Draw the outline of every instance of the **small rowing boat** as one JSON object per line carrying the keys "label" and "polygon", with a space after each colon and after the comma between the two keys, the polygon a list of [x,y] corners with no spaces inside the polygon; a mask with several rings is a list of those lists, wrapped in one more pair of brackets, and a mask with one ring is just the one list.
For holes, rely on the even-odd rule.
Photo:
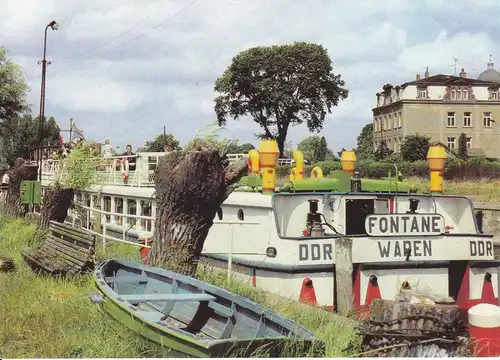
{"label": "small rowing boat", "polygon": [[300,356],[309,355],[320,356],[324,354],[324,343],[304,328],[288,319],[250,300],[199,280],[166,270],[126,261],[113,259],[102,262],[94,272],[94,281],[100,294],[92,297],[93,302],[100,304],[105,311],[116,320],[133,331],[149,339],[178,353],[191,357],[250,357],[254,356],[281,357],[287,352],[290,356]]}

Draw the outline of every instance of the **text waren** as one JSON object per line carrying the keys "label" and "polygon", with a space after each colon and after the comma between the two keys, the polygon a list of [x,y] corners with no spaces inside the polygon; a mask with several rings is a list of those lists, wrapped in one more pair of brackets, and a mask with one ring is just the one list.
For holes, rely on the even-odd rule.
{"label": "text waren", "polygon": [[378,240],[378,246],[381,258],[402,258],[408,255],[415,257],[428,256],[432,256],[432,244],[430,240],[398,241],[392,240],[384,242]]}

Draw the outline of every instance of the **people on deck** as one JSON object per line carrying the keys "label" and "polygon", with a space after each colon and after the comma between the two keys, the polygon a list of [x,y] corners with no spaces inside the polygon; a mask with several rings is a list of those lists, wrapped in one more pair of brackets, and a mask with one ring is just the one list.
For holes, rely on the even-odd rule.
{"label": "people on deck", "polygon": [[129,171],[135,171],[136,169],[136,154],[132,152],[132,148],[130,144],[126,144],[126,150],[122,155],[123,157],[121,161],[121,169],[123,178],[126,183],[129,175]]}
{"label": "people on deck", "polygon": [[106,169],[107,171],[111,171],[112,169],[116,169],[116,159],[112,159],[113,155],[113,149],[111,144],[110,143],[109,139],[106,139],[105,142],[104,147],[103,145],[102,155],[106,160],[105,159]]}

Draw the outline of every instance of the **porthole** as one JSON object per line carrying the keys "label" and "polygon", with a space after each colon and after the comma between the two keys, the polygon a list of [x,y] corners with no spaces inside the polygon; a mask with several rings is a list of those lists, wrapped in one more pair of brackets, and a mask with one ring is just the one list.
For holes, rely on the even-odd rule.
{"label": "porthole", "polygon": [[217,211],[217,216],[219,220],[222,220],[223,218],[223,213],[222,208],[219,208]]}
{"label": "porthole", "polygon": [[239,209],[237,213],[238,218],[240,221],[244,221],[244,213],[242,209]]}

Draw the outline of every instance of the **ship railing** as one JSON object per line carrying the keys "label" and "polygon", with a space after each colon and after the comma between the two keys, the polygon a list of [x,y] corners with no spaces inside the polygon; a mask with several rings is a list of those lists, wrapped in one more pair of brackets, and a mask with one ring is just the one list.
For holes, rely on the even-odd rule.
{"label": "ship railing", "polygon": [[[236,162],[240,159],[244,157],[248,157],[248,154],[242,153],[238,153],[240,154],[226,154],[227,157],[230,164],[232,164]],[[278,159],[277,165],[282,165],[280,166],[287,165],[293,165],[295,162],[295,160],[290,158],[282,158]],[[303,162],[307,163],[307,160]]]}
{"label": "ship railing", "polygon": [[[125,172],[127,168],[126,161],[132,156],[115,156],[104,158],[102,157],[94,158],[97,164],[95,184],[136,187],[154,187],[154,173],[159,161],[160,157],[166,154],[163,152],[152,152],[150,153],[138,153],[132,157],[136,158],[135,170],[131,170]],[[65,171],[66,159],[47,159],[42,161],[42,181],[50,183],[56,182],[61,180],[62,173]]]}
{"label": "ship railing", "polygon": [[[136,242],[126,240],[128,228],[126,225],[122,227],[122,238],[113,237],[107,234],[107,225],[110,225],[103,220],[108,216],[112,216],[124,218],[137,219],[143,219],[151,221],[152,225],[152,229],[154,230],[155,218],[151,216],[144,216],[111,212],[89,207],[79,204],[75,204],[75,207],[79,207],[87,211],[86,222],[85,226],[78,226],[101,238],[103,247],[103,252],[106,253],[107,240],[123,243],[137,247],[150,249],[152,246],[147,245],[147,241],[143,244]],[[228,252],[202,252],[206,255],[228,255],[227,279],[230,283],[232,275],[232,255],[258,255],[267,256],[266,252],[233,252],[234,240],[234,227],[245,225],[259,226],[261,223],[257,221],[242,221],[238,220],[234,221],[230,220],[214,220],[212,225],[229,225],[230,229],[230,235],[228,239]],[[102,233],[100,233],[90,229],[90,220],[93,212],[101,215]],[[76,227],[76,212],[72,211],[70,215],[72,218],[71,226]],[[151,231],[150,235],[153,235]]]}

